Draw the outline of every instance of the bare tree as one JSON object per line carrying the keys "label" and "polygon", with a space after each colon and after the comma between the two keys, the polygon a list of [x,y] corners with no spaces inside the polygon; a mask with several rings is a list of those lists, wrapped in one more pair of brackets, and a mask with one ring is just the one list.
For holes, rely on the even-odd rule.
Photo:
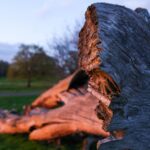
{"label": "bare tree", "polygon": [[63,38],[58,37],[54,37],[52,42],[47,44],[49,45],[50,49],[53,49],[54,53],[54,57],[55,57],[57,61],[59,66],[63,69],[65,74],[70,74],[74,72],[77,67],[78,55],[77,51],[78,49],[78,36],[81,26],[82,25],[77,22],[76,21],[76,25],[75,25],[73,30],[70,30],[68,27],[63,37]]}
{"label": "bare tree", "polygon": [[48,77],[48,78],[51,76],[55,76],[57,75],[56,70],[60,70],[59,69],[57,66],[55,59],[47,55],[42,47],[35,45],[26,45],[22,44],[19,51],[14,58],[13,62],[10,66],[8,72],[8,77],[11,78],[15,78],[17,77],[22,78],[27,80],[27,87],[31,87],[31,83],[33,78],[43,78],[41,79]]}

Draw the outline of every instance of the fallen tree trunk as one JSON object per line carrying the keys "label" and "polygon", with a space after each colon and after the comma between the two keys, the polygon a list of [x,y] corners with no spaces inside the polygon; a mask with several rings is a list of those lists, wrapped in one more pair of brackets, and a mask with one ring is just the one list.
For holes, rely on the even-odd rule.
{"label": "fallen tree trunk", "polygon": [[[19,116],[13,115],[7,112],[1,111],[0,130],[1,133],[30,133],[30,140],[48,140],[64,136],[75,133],[84,132],[89,134],[100,135],[106,137],[110,135],[110,133],[104,130],[104,120],[98,118],[95,112],[95,109],[98,104],[98,99],[89,93],[86,89],[86,83],[88,78],[86,74],[82,71],[77,71],[76,73],[59,82],[57,85],[43,94],[32,103],[30,110],[25,116]],[[112,111],[103,104],[104,109],[103,113],[107,112],[106,114],[108,118],[112,116]],[[57,105],[59,101],[64,102],[64,106],[60,107],[56,109],[50,109]],[[110,101],[102,95],[101,98],[106,101]],[[36,107],[44,107],[48,109],[41,109]]]}
{"label": "fallen tree trunk", "polygon": [[[107,138],[100,141],[101,149],[131,149],[133,146],[130,141],[135,144],[134,149],[138,149],[144,146],[144,150],[148,149],[149,143],[144,144],[144,141],[140,146],[136,143],[142,138],[146,142],[149,137],[149,127],[147,123],[149,120],[149,113],[148,109],[149,103],[148,99],[149,93],[150,74],[148,69],[150,62],[149,58],[150,54],[150,49],[149,45],[150,41],[150,30],[149,22],[138,13],[121,6],[101,3],[97,3],[90,6],[86,12],[86,20],[79,36],[79,65],[80,69],[72,75],[58,83],[58,84],[43,94],[33,102],[31,106],[27,108],[26,116],[19,116],[13,115],[8,112],[1,111],[0,128],[0,133],[30,133],[30,139],[35,140],[48,140],[80,132],[102,136]],[[117,139],[122,139],[124,130],[126,133],[124,139],[117,142],[112,142]],[[53,109],[60,103],[64,103],[63,106]],[[112,116],[113,114],[113,119],[111,122]],[[143,131],[145,132],[143,137]]]}

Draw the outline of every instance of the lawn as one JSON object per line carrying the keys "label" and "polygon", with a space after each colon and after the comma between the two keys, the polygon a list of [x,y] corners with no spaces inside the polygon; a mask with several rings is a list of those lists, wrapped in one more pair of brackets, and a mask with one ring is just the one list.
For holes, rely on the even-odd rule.
{"label": "lawn", "polygon": [[0,97],[0,108],[5,109],[10,109],[8,110],[14,109],[18,112],[21,113],[23,109],[23,106],[26,105],[31,104],[33,100],[38,96],[36,95],[34,96],[20,96],[16,97],[18,96],[8,97]]}
{"label": "lawn", "polygon": [[[39,142],[35,141],[30,141],[28,140],[28,136],[26,135],[0,135],[0,150],[58,150],[58,147],[52,142],[53,143],[49,143],[46,141]],[[59,148],[59,150],[80,150],[81,148],[80,144],[76,144],[70,143],[72,144],[67,144],[66,140]]]}
{"label": "lawn", "polygon": [[31,86],[29,89],[26,85],[26,83],[27,85],[26,80],[12,80],[5,78],[0,78],[0,92],[7,91],[15,92],[22,91],[28,91],[26,92],[31,91],[44,90],[50,87],[59,80],[57,78],[53,78],[48,80],[42,80],[34,79],[31,84]]}

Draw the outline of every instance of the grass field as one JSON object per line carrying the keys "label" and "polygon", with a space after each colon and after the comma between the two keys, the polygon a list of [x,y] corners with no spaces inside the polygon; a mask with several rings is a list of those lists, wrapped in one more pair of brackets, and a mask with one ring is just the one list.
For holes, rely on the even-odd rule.
{"label": "grass field", "polygon": [[[28,135],[0,135],[0,150],[56,150],[56,146],[52,143],[52,145],[45,141],[46,142],[41,142],[29,141],[28,139]],[[12,81],[2,78],[0,80],[0,93],[6,92],[18,92],[16,93],[22,92],[26,92],[24,93],[35,91],[43,91],[54,84],[56,81],[57,80],[47,81],[39,81],[35,80],[33,83],[31,88],[30,89],[26,88],[26,82],[22,80],[18,80]],[[0,96],[0,108],[5,109],[10,109],[8,110],[14,109],[20,113],[22,112],[22,109],[23,105],[26,105],[31,103],[40,93],[38,94],[30,96]],[[80,149],[79,146],[79,145],[70,144],[68,145],[66,141],[61,147],[61,150],[76,150]]]}
{"label": "grass field", "polygon": [[8,109],[9,110],[14,109],[18,112],[21,113],[23,109],[23,106],[26,105],[31,104],[31,102],[38,96],[36,95],[34,96],[17,96],[19,97],[15,96],[11,97],[7,96],[3,97],[0,97],[0,108],[4,109]]}
{"label": "grass field", "polygon": [[57,149],[62,150],[81,150],[81,146],[79,143],[78,145],[76,144],[64,142],[59,148],[53,143],[49,143],[45,141],[40,142],[34,141],[30,141],[28,140],[28,136],[26,135],[0,135],[0,150],[59,150]]}
{"label": "grass field", "polygon": [[7,91],[16,92],[14,91],[18,92],[23,91],[28,91],[26,92],[31,91],[40,90],[44,90],[48,88],[58,81],[58,79],[57,78],[53,78],[49,80],[37,80],[37,79],[32,81],[32,86],[29,88],[27,88],[26,83],[27,85],[26,80],[11,80],[4,78],[0,78],[0,92]]}

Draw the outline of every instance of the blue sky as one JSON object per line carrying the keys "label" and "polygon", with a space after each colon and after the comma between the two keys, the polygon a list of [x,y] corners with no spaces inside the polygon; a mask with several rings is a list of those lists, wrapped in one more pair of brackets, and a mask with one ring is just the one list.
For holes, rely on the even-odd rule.
{"label": "blue sky", "polygon": [[115,3],[128,6],[128,7],[133,8],[137,7],[138,6],[146,7],[150,7],[150,1],[148,0],[102,0],[104,1],[96,0],[42,0],[1,0],[0,3],[0,42],[14,43],[18,43],[22,42],[29,43],[35,42],[36,43],[44,43],[49,39],[55,34],[57,35],[61,35],[65,32],[66,26],[68,26],[72,27],[75,23],[76,19],[80,21],[84,16],[84,13],[88,5],[89,5],[94,2],[106,2]]}
{"label": "blue sky", "polygon": [[126,6],[133,9],[139,6],[144,7],[150,10],[150,0],[58,0],[4,0],[0,0],[0,43],[7,43],[11,44],[22,43],[34,43],[42,45],[44,45],[53,38],[54,35],[58,36],[62,36],[65,31],[65,30],[68,25],[71,29],[74,26],[76,21],[79,20],[77,21],[83,20],[85,11],[89,5],[95,2],[106,2],[118,4]]}

